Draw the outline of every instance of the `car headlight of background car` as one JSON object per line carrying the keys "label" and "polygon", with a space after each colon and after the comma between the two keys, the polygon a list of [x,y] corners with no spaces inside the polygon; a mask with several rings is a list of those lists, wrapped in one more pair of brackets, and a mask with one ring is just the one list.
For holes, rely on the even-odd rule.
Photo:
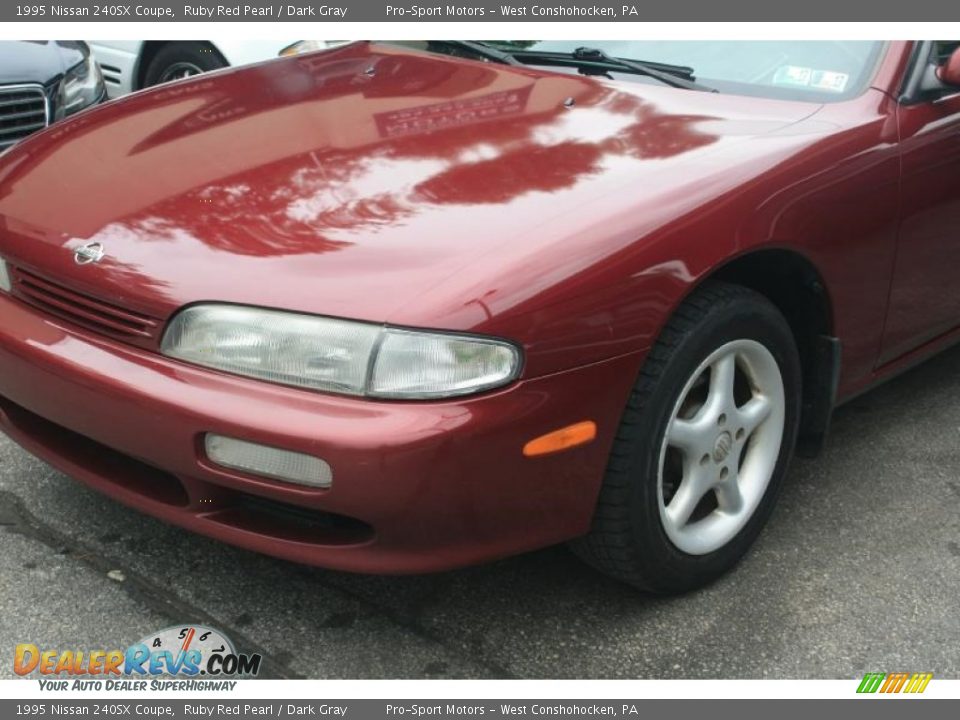
{"label": "car headlight of background car", "polygon": [[12,287],[11,280],[7,266],[2,257],[0,257],[0,291],[9,293]]}
{"label": "car headlight of background car", "polygon": [[206,304],[183,309],[171,322],[162,340],[162,352],[167,356],[199,365],[280,384],[344,394],[397,399],[433,399],[466,395],[506,385],[518,377],[521,367],[521,351],[514,345],[499,339],[395,328],[375,324],[230,305]]}
{"label": "car headlight of background car", "polygon": [[68,116],[93,104],[100,100],[106,92],[101,72],[88,48],[84,46],[83,50],[84,56],[82,61],[72,67],[66,72],[60,85],[60,98],[59,105],[64,116]]}
{"label": "car headlight of background car", "polygon": [[325,49],[329,46],[324,41],[308,40],[301,40],[283,48],[278,54],[279,57],[287,57],[309,52]]}

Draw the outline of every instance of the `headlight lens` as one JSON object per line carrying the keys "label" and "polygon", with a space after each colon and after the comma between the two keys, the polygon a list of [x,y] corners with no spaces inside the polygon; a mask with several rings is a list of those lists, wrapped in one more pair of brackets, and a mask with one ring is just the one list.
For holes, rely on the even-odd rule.
{"label": "headlight lens", "polygon": [[380,332],[380,326],[242,307],[205,305],[188,308],[177,315],[166,332],[162,344],[162,351],[169,356],[197,364],[277,383],[350,394],[363,394],[370,355]]}
{"label": "headlight lens", "polygon": [[475,338],[392,329],[385,329],[377,356],[368,390],[369,394],[382,397],[409,398],[434,398],[466,394],[500,386],[514,378],[519,365],[519,352],[515,347],[506,343]]}
{"label": "headlight lens", "polygon": [[293,56],[298,54],[320,50],[327,48],[327,43],[322,41],[310,40],[303,40],[292,44],[282,49],[277,56],[284,57]]}
{"label": "headlight lens", "polygon": [[186,308],[174,318],[163,337],[162,352],[168,356],[199,365],[280,384],[344,394],[400,399],[427,399],[465,395],[505,385],[518,377],[521,364],[520,351],[510,343],[491,339],[390,328],[366,323],[237,306],[207,304]]}
{"label": "headlight lens", "polygon": [[7,266],[3,258],[0,258],[0,290],[9,293],[11,290],[12,285],[11,280]]}
{"label": "headlight lens", "polygon": [[87,55],[85,59],[66,73],[61,84],[61,97],[60,104],[64,115],[70,115],[98,101],[104,93],[104,85],[101,71],[91,55]]}

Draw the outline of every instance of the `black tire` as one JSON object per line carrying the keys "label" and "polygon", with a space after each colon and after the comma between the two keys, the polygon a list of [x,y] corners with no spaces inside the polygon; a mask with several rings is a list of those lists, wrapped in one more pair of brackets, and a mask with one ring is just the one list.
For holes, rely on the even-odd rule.
{"label": "black tire", "polygon": [[[759,534],[770,516],[792,456],[798,430],[801,393],[801,368],[795,338],[783,315],[764,296],[741,286],[711,282],[693,293],[678,309],[651,350],[628,401],[611,454],[589,534],[570,543],[575,553],[595,568],[643,590],[659,594],[682,593],[708,584],[736,564]],[[784,384],[784,433],[771,481],[754,513],[739,532],[723,546],[709,554],[693,555],[683,552],[671,542],[661,520],[658,481],[661,445],[675,406],[687,382],[704,360],[727,342],[746,338],[762,343],[776,360]]]}
{"label": "black tire", "polygon": [[175,71],[177,67],[188,68],[195,68],[197,74],[223,68],[229,65],[216,49],[208,43],[200,41],[170,42],[163,46],[150,61],[145,73],[143,87],[149,87],[163,83],[175,78],[168,77],[170,73]]}

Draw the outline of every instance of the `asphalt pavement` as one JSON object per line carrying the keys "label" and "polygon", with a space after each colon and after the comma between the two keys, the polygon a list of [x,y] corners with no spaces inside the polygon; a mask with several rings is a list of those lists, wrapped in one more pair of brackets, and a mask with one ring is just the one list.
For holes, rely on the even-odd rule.
{"label": "asphalt pavement", "polygon": [[558,547],[470,569],[421,577],[365,577],[304,567],[239,550],[174,528],[124,507],[63,476],[0,436],[0,677],[11,677],[14,645],[25,641],[60,650],[121,648],[162,627],[197,621],[223,629],[242,650],[263,653],[265,676],[329,678],[859,678],[864,672],[925,671],[940,677],[960,678],[960,347],[849,403],[838,411],[827,451],[817,460],[795,462],[775,515],[753,550],[735,571],[705,590],[677,598],[651,598],[599,575]]}

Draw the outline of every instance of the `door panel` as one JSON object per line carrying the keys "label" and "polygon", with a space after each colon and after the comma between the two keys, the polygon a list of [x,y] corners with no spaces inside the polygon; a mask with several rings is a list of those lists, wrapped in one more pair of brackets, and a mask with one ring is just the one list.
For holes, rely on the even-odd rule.
{"label": "door panel", "polygon": [[960,325],[960,93],[937,100],[899,107],[899,115],[902,161],[902,179],[901,226],[887,323],[880,363],[889,361]]}

